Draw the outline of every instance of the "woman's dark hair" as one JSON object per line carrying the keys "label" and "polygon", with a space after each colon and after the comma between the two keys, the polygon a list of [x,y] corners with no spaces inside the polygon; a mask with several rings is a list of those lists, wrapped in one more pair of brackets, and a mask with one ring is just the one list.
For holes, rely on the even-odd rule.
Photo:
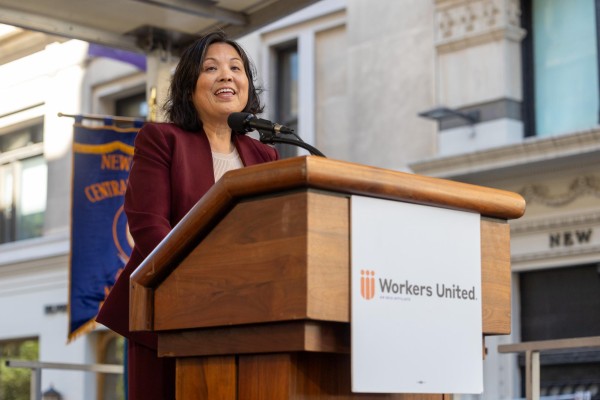
{"label": "woman's dark hair", "polygon": [[254,80],[255,70],[247,55],[240,45],[229,39],[221,32],[215,32],[206,35],[197,40],[184,51],[177,66],[170,85],[168,96],[163,108],[166,114],[167,120],[188,131],[199,131],[202,127],[202,123],[193,103],[192,98],[201,69],[208,47],[215,43],[226,43],[235,48],[242,60],[249,84],[248,101],[243,112],[256,114],[262,112],[264,107],[261,105],[259,95],[260,90],[255,87]]}

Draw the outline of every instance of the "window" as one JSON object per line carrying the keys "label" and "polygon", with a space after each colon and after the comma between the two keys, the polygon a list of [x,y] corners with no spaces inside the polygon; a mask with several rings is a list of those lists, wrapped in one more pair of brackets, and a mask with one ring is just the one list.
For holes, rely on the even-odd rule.
{"label": "window", "polygon": [[[98,350],[100,363],[115,365],[124,365],[124,350],[125,342],[124,338],[111,331],[99,332],[99,341]],[[98,382],[99,394],[98,398],[104,400],[123,400],[125,396],[124,376],[120,374],[98,374]]]}
{"label": "window", "polygon": [[[521,308],[520,316],[522,341],[531,341],[574,338],[600,335],[600,320],[597,313],[600,308],[600,266],[596,264],[524,272],[519,275]],[[542,353],[540,358],[541,366],[541,388],[550,394],[555,390],[569,386],[600,387],[600,349],[591,348],[568,351],[559,351]],[[524,357],[519,356],[522,377],[525,377]],[[600,393],[596,393],[591,400],[600,399]]]}
{"label": "window", "polygon": [[[292,129],[297,132],[298,120],[298,52],[296,42],[287,45],[275,48],[276,75],[275,104],[275,121]],[[280,154],[281,158],[292,157],[297,156],[297,147],[285,144],[277,144],[276,147]]]}
{"label": "window", "polygon": [[148,115],[148,110],[145,93],[139,93],[131,96],[120,98],[115,101],[115,110],[116,116],[122,116],[146,119]]}
{"label": "window", "polygon": [[600,4],[600,0],[524,0],[523,5],[523,25],[528,32],[523,44],[524,107],[525,127],[527,135],[549,136],[592,128],[599,124],[599,112],[598,25],[597,14]]}
{"label": "window", "polygon": [[6,366],[6,360],[26,360],[35,361],[39,359],[38,339],[22,339],[0,342],[0,399],[11,400],[30,399],[30,388],[31,370],[23,368],[12,368]]}
{"label": "window", "polygon": [[4,243],[41,236],[43,232],[47,193],[47,167],[43,152],[43,124],[40,123],[26,128],[0,135],[0,243]]}

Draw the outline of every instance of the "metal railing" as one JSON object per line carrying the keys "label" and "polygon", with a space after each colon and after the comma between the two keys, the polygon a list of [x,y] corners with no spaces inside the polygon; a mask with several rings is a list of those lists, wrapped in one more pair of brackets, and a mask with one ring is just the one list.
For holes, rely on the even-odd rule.
{"label": "metal railing", "polygon": [[42,369],[52,369],[69,370],[111,374],[123,374],[124,369],[122,365],[102,364],[79,364],[57,363],[32,361],[18,360],[6,360],[6,366],[13,368],[27,368],[31,370],[31,400],[42,400],[41,377]]}
{"label": "metal railing", "polygon": [[525,369],[526,377],[525,381],[526,389],[526,400],[540,400],[540,353],[546,351],[569,350],[591,348],[600,348],[600,336],[587,337],[564,339],[525,342],[512,344],[498,345],[498,353],[525,353]]}
{"label": "metal railing", "polygon": [[[592,400],[592,393],[588,391],[583,392],[578,392],[570,394],[549,395],[540,397],[540,400]],[[517,400],[527,400],[522,398],[520,399],[514,399]]]}

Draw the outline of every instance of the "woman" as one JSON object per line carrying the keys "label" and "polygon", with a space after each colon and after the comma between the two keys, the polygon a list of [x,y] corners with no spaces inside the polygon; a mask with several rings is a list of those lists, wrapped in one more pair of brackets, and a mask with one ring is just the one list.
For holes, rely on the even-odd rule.
{"label": "woman", "polygon": [[248,57],[240,46],[220,33],[211,33],[198,40],[184,52],[174,74],[165,108],[168,123],[149,123],[142,128],[136,137],[134,157],[125,198],[125,209],[131,234],[135,243],[130,259],[114,286],[98,314],[97,321],[128,338],[128,381],[130,400],[175,399],[175,364],[173,359],[156,357],[157,339],[155,333],[129,332],[129,276],[192,207],[226,171],[278,159],[276,150],[244,135],[237,135],[228,127],[227,118],[231,112],[260,113],[262,108],[254,83],[253,73]]}

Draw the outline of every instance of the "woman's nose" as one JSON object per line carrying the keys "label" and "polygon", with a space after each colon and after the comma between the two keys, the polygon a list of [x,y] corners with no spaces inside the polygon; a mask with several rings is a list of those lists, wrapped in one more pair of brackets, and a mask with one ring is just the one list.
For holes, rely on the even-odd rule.
{"label": "woman's nose", "polygon": [[219,78],[220,81],[232,81],[232,76],[231,72],[227,70],[223,70],[220,77]]}

